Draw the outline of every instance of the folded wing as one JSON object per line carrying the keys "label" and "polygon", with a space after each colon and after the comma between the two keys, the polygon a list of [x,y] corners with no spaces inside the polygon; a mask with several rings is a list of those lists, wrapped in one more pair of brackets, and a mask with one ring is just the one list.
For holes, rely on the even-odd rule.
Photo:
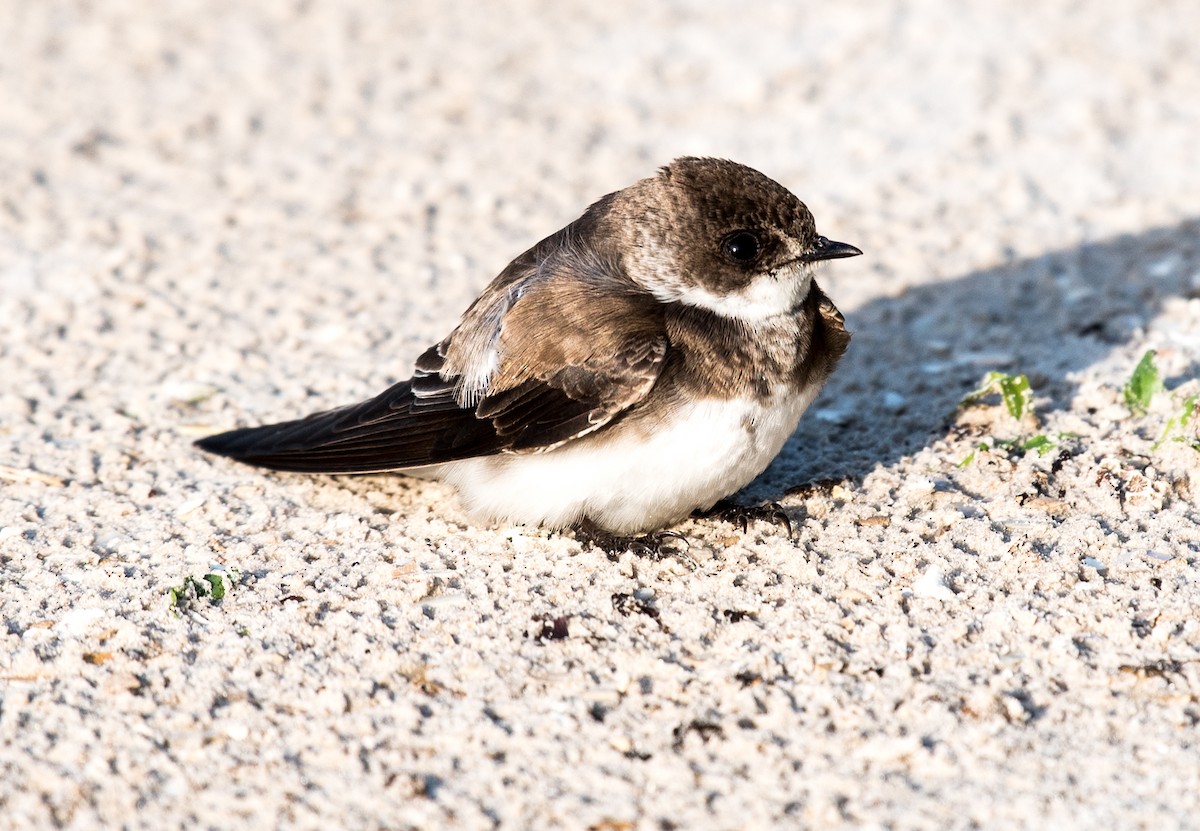
{"label": "folded wing", "polygon": [[[395,385],[371,400],[288,422],[232,431],[197,441],[201,449],[275,470],[317,473],[367,473],[412,469],[501,452],[543,452],[602,428],[643,399],[659,377],[668,351],[661,316],[638,297],[611,267],[600,268],[595,257],[586,262],[588,273],[579,274],[579,258],[525,254],[526,279],[497,281],[449,338],[421,355],[414,378]],[[465,383],[475,388],[464,394]]]}

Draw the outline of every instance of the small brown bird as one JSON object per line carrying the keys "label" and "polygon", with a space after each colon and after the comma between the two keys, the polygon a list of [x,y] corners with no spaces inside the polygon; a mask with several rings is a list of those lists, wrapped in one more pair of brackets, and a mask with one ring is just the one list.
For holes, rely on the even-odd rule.
{"label": "small brown bird", "polygon": [[368,401],[293,421],[227,432],[198,441],[205,450],[276,470],[343,474],[393,471],[440,478],[456,487],[469,514],[482,520],[564,527],[581,523],[618,535],[661,529],[732,494],[760,474],[779,452],[846,349],[850,338],[839,312],[813,280],[813,263],[862,254],[856,247],[819,236],[809,209],[787,189],[755,170],[723,159],[680,158],[650,177],[598,200],[580,218],[514,259],[468,308],[454,332],[418,358],[413,376]]}

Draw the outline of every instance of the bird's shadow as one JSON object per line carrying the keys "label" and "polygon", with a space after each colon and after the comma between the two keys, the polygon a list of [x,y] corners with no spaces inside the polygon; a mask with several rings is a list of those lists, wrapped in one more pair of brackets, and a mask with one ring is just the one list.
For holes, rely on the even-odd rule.
{"label": "bird's shadow", "polygon": [[[958,403],[991,370],[1029,375],[1042,412],[1070,407],[1077,386],[1072,376],[1105,359],[1111,351],[1132,341],[1153,320],[1169,297],[1200,296],[1194,275],[1200,272],[1200,217],[1179,224],[1051,252],[873,300],[845,314],[854,338],[841,365],[772,466],[743,492],[738,501],[781,498],[788,489],[827,479],[859,482],[876,467],[891,465],[946,434]],[[1200,356],[1192,356],[1187,378],[1200,371]],[[836,303],[836,280],[830,293]]]}

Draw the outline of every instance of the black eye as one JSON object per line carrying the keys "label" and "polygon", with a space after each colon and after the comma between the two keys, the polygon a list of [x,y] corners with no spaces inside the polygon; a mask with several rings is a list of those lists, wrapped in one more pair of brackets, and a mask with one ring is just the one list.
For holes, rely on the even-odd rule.
{"label": "black eye", "polygon": [[747,231],[738,231],[727,237],[722,244],[722,249],[726,256],[738,263],[749,263],[757,259],[760,253],[760,243],[758,238],[754,233]]}

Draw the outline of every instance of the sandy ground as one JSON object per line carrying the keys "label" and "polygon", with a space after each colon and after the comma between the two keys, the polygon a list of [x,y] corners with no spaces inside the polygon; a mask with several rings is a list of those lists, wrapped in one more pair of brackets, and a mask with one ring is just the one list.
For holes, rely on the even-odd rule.
{"label": "sandy ground", "polygon": [[[469,2],[6,2],[0,3],[0,731],[0,826],[248,828],[1155,828],[1196,827],[1200,787],[1200,455],[1196,425],[1177,418],[1200,385],[1200,74],[1197,3],[775,3],[507,3],[503,14]],[[688,521],[691,563],[605,555],[539,529],[470,527],[443,486],[392,477],[349,479],[274,475],[196,453],[190,440],[216,429],[296,416],[371,395],[399,378],[509,258],[576,216],[590,201],[685,153],[727,156],[764,170],[807,200],[823,231],[868,253],[824,268],[821,280],[856,334],[846,361],[775,464],[741,498],[781,500],[797,530]],[[1030,376],[1037,414],[1017,423],[994,395],[964,412],[955,406],[990,370]],[[1144,415],[1127,409],[1121,388],[1149,348],[1165,383]]]}

